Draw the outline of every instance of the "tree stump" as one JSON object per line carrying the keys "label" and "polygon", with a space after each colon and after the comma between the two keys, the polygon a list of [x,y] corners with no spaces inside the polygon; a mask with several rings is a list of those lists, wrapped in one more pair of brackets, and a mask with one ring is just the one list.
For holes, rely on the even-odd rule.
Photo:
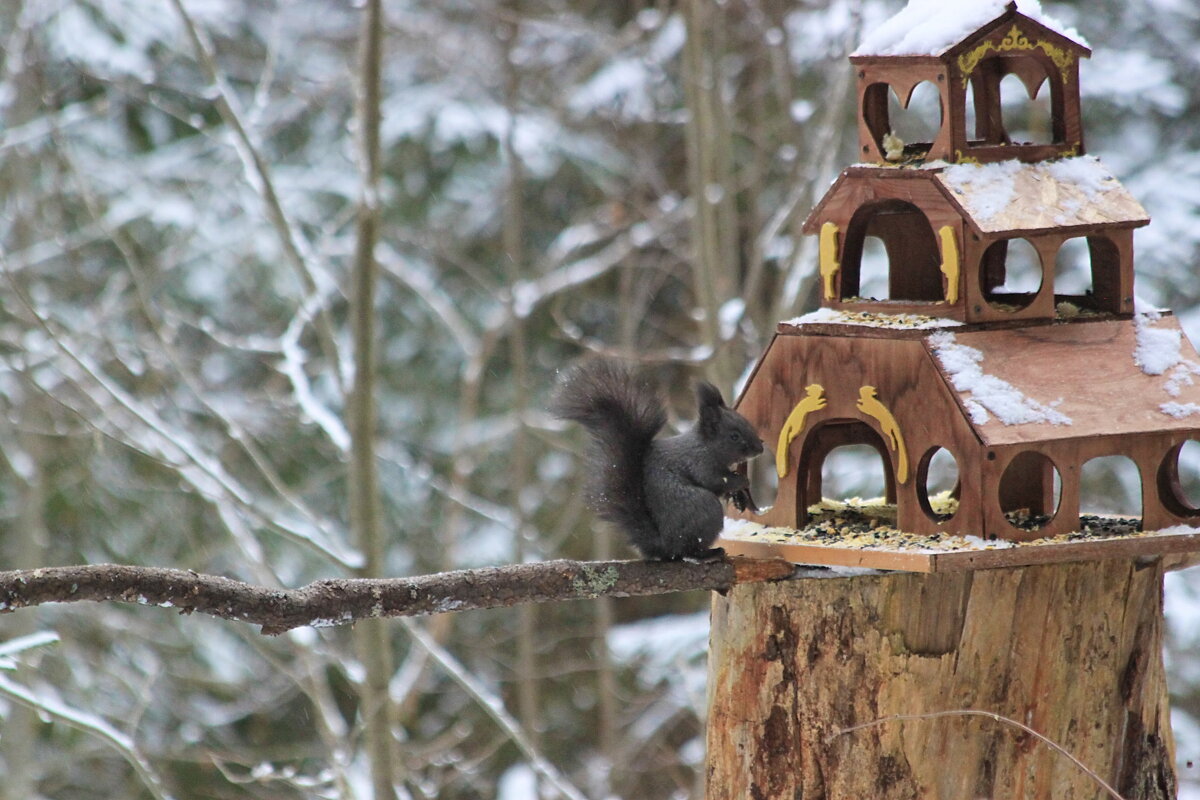
{"label": "tree stump", "polygon": [[955,715],[895,720],[841,734],[844,729],[888,717],[967,709],[986,711],[1019,721],[1059,744],[1129,800],[1174,798],[1173,746],[1162,654],[1163,616],[1161,559],[1100,561],[938,574],[891,574],[739,585],[723,597],[714,595],[710,656],[707,795],[710,800],[946,798],[1111,798],[1088,773],[1032,735],[987,717]]}

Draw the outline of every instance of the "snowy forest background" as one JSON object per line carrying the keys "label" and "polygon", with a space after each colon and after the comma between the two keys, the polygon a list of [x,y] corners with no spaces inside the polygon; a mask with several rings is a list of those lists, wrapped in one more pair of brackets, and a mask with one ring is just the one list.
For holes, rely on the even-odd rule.
{"label": "snowy forest background", "polygon": [[[703,373],[729,393],[780,320],[814,308],[815,241],[799,236],[799,223],[856,150],[849,54],[867,29],[900,8],[898,0],[456,0],[384,2],[379,191],[361,159],[363,7],[318,0],[4,0],[0,7],[0,548],[4,568],[107,562],[182,567],[279,587],[356,574],[405,575],[526,560],[627,556],[625,545],[599,532],[580,502],[579,437],[543,411],[557,370],[586,349],[636,356],[655,369],[682,418],[691,413],[688,380]],[[402,795],[417,798],[553,797],[701,798],[707,597],[699,593],[639,600],[576,602],[393,623],[373,632],[309,628],[268,639],[249,626],[128,605],[46,607],[0,618],[0,795],[13,798],[371,797],[371,736],[359,703],[370,683],[390,697]],[[1139,295],[1179,313],[1194,342],[1200,338],[1200,7],[1192,0],[1079,0],[1046,7],[1088,39],[1095,55],[1082,65],[1087,144],[1148,208],[1154,223],[1136,234]],[[377,315],[381,561],[355,536],[348,395],[353,382],[352,279],[362,211],[379,197]],[[1200,574],[1169,577],[1170,670],[1182,782],[1200,750]],[[1094,497],[1130,490],[1099,476]]]}

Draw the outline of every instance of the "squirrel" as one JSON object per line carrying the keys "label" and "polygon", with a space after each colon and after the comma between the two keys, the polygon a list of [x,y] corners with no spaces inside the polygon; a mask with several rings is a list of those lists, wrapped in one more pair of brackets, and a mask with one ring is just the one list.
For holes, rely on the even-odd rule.
{"label": "squirrel", "polygon": [[720,548],[710,549],[724,525],[723,498],[729,498],[739,510],[757,509],[750,494],[748,479],[731,468],[763,452],[763,443],[747,419],[726,406],[718,388],[704,381],[696,385],[698,420],[689,431],[675,436],[657,437],[668,419],[664,401],[650,384],[619,363],[604,357],[582,361],[564,374],[551,401],[551,411],[559,418],[580,423],[590,433],[588,500],[599,516],[623,530],[644,558],[664,560],[718,557],[724,553]]}

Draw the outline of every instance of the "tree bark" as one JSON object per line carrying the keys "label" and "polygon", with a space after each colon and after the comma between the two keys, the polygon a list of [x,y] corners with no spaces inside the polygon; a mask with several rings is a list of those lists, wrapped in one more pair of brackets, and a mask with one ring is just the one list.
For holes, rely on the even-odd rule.
{"label": "tree bark", "polygon": [[[381,0],[367,0],[361,20],[359,56],[358,141],[361,181],[357,215],[351,315],[354,345],[355,376],[348,409],[351,438],[349,473],[349,500],[351,528],[364,560],[358,575],[369,580],[386,575],[386,541],[382,527],[382,514],[375,444],[377,429],[376,285],[378,268],[375,256],[381,221],[381,147],[380,143],[384,14]],[[355,630],[355,641],[365,671],[358,689],[365,748],[369,755],[373,800],[395,800],[399,765],[393,731],[394,707],[388,690],[394,667],[390,632],[381,619],[367,620]]]}
{"label": "tree bark", "polygon": [[586,562],[563,560],[455,571],[405,578],[320,580],[298,589],[280,590],[186,570],[108,564],[55,567],[0,572],[0,613],[54,602],[113,601],[175,608],[184,615],[196,612],[262,626],[264,634],[275,635],[297,627],[346,625],[369,618],[413,616],[606,596],[643,596],[693,590],[725,591],[740,582],[786,579],[794,573],[794,566],[781,559],[734,558],[701,562],[608,561]]}
{"label": "tree bark", "polygon": [[721,335],[720,315],[723,304],[736,295],[739,260],[735,198],[737,188],[731,158],[734,150],[723,93],[721,70],[721,7],[706,0],[686,0],[681,6],[687,31],[683,55],[683,77],[688,113],[685,124],[689,187],[695,206],[692,228],[694,282],[697,304],[704,313],[701,322],[704,341],[712,347],[711,375],[721,387],[732,387],[739,370]]}
{"label": "tree bark", "polygon": [[[896,798],[1111,798],[1097,778],[1109,783],[1128,800],[1174,798],[1173,748],[1162,655],[1162,564],[1115,560],[931,575],[900,574],[739,586],[713,603],[710,663],[708,747],[708,800],[727,798]],[[1023,723],[1059,745],[1095,772],[1095,777],[1034,736],[984,715],[938,715],[915,720],[895,717],[967,709],[989,712]],[[847,730],[879,719],[880,724]]]}

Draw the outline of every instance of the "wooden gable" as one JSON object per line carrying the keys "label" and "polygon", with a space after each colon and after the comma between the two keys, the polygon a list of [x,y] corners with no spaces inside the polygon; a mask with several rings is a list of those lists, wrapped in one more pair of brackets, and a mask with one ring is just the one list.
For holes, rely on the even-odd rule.
{"label": "wooden gable", "polygon": [[[863,161],[896,162],[939,159],[953,162],[1016,159],[1031,161],[1084,153],[1078,63],[1092,52],[1086,45],[1050,25],[1051,20],[1020,13],[1017,2],[950,6],[914,0],[869,36],[850,58],[855,68],[858,86],[860,153]],[[1015,142],[1006,127],[1000,99],[1002,78],[1010,74],[1018,76],[1032,102],[1044,83],[1049,85],[1051,126],[1049,141]],[[901,107],[907,108],[916,86],[927,81],[938,90],[942,124],[933,142],[905,142],[897,140],[890,117],[888,94],[894,91]],[[975,117],[975,130],[968,130],[968,88]]]}

